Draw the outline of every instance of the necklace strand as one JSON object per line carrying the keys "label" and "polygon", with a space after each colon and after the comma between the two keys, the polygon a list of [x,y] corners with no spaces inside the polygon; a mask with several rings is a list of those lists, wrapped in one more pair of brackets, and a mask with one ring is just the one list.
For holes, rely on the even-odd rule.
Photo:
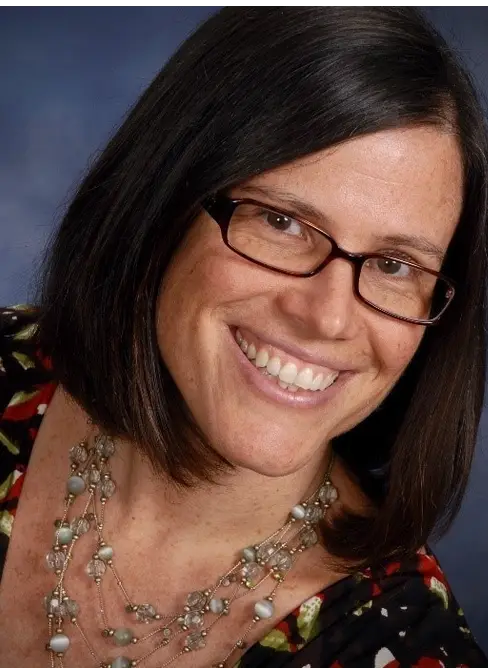
{"label": "necklace strand", "polygon": [[[334,460],[332,455],[325,476],[320,486],[306,499],[292,508],[284,524],[261,542],[243,549],[237,562],[209,588],[190,592],[178,612],[162,613],[153,603],[134,603],[113,563],[114,549],[105,537],[105,507],[117,489],[108,462],[115,452],[114,439],[98,432],[92,439],[88,437],[70,449],[71,463],[64,508],[60,519],[56,519],[53,546],[46,556],[46,562],[57,578],[55,588],[43,599],[47,615],[49,639],[46,648],[49,654],[51,668],[65,668],[64,658],[71,644],[64,625],[69,620],[80,636],[94,662],[94,668],[135,668],[143,665],[158,652],[172,643],[179,645],[179,650],[154,668],[166,668],[186,654],[205,647],[214,626],[231,612],[232,603],[252,593],[271,577],[275,582],[269,594],[255,602],[253,617],[227,653],[213,668],[228,668],[228,661],[235,651],[247,648],[246,639],[259,621],[271,619],[276,614],[275,599],[277,591],[302,553],[318,542],[316,526],[339,496],[329,477]],[[102,624],[101,637],[119,647],[144,645],[154,639],[155,643],[135,658],[120,655],[112,659],[102,659],[80,624],[80,605],[69,596],[65,580],[78,541],[85,535],[95,535],[95,549],[85,569],[86,574],[94,583],[99,617]],[[140,636],[127,626],[110,626],[102,583],[111,572],[125,605],[125,613],[135,617],[135,624],[140,628],[154,626]],[[72,516],[75,505],[81,505],[81,513]],[[89,497],[81,504],[84,494]]]}

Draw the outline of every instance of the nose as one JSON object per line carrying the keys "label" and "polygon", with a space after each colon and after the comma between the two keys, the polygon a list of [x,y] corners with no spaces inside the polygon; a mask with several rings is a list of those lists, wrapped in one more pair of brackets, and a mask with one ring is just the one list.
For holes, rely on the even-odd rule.
{"label": "nose", "polygon": [[279,304],[282,312],[303,330],[307,330],[313,337],[328,339],[350,339],[354,337],[358,329],[359,318],[358,311],[359,304],[354,292],[354,268],[351,263],[343,259],[337,258],[332,260],[323,270],[313,277],[301,278],[293,278],[280,295]]}

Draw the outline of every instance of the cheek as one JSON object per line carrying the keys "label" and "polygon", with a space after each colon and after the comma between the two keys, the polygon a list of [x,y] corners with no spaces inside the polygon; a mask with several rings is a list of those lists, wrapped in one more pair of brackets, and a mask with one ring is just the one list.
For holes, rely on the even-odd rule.
{"label": "cheek", "polygon": [[227,257],[230,252],[213,234],[203,235],[196,230],[191,232],[168,268],[162,282],[157,304],[156,321],[157,336],[160,353],[175,380],[193,383],[199,367],[205,360],[207,350],[212,348],[215,332],[210,325],[225,312],[225,302],[237,299],[239,292],[239,268]]}
{"label": "cheek", "polygon": [[406,323],[398,322],[394,322],[382,330],[380,334],[376,337],[375,344],[376,353],[379,360],[379,366],[383,375],[396,379],[401,375],[412,359],[422,340],[425,331],[423,327]]}

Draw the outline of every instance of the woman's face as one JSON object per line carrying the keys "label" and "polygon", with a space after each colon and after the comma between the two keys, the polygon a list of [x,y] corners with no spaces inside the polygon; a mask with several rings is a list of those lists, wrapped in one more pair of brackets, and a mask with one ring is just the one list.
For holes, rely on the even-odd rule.
{"label": "woman's face", "polygon": [[[323,271],[311,278],[288,277],[260,267],[238,256],[224,245],[218,225],[202,211],[166,273],[158,303],[157,331],[161,354],[192,413],[216,450],[233,464],[270,476],[288,475],[306,466],[317,467],[329,439],[352,428],[378,407],[410,362],[426,328],[396,320],[369,308],[353,295],[353,267],[344,259],[332,260]],[[443,260],[417,247],[420,238],[445,252],[456,227],[462,204],[462,165],[455,136],[434,128],[421,127],[379,132],[343,144],[256,176],[230,192],[231,197],[249,197],[290,212],[284,192],[320,211],[320,219],[308,219],[328,232],[342,247],[351,252],[402,252],[428,268],[439,269]],[[322,376],[322,388],[338,376],[326,390],[289,392],[255,366],[266,362],[266,352],[269,360],[277,356],[282,366],[294,363],[304,382]],[[235,340],[241,336],[256,349],[249,353],[258,357],[251,362]]]}

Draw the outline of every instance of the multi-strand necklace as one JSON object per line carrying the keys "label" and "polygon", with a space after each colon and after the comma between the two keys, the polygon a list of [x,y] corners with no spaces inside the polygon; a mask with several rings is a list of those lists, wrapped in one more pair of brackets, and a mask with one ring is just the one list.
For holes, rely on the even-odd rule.
{"label": "multi-strand necklace", "polygon": [[[109,463],[115,452],[115,441],[105,434],[97,433],[72,447],[69,454],[71,463],[63,514],[55,523],[53,546],[46,556],[47,565],[56,574],[57,584],[44,600],[48,620],[49,638],[46,648],[49,652],[51,668],[65,668],[65,658],[69,656],[70,639],[67,624],[77,630],[94,662],[93,668],[133,668],[145,665],[148,660],[171,644],[175,644],[175,653],[161,660],[156,668],[166,668],[182,656],[206,646],[218,621],[231,613],[235,601],[254,592],[267,580],[273,583],[271,593],[254,602],[252,618],[230,650],[213,668],[226,668],[233,652],[246,648],[246,639],[259,621],[271,619],[275,614],[275,598],[279,588],[301,554],[318,542],[317,525],[339,494],[329,479],[334,457],[331,457],[325,477],[318,489],[306,499],[292,508],[284,524],[270,536],[258,544],[245,547],[232,567],[210,587],[188,593],[177,613],[166,613],[161,611],[155,602],[140,602],[130,596],[114,564],[114,548],[105,538],[105,507],[116,490]],[[67,576],[78,541],[94,539],[94,549],[85,569],[86,576],[94,583],[94,597],[98,602],[101,636],[106,644],[119,648],[119,656],[107,660],[108,648],[102,657],[83,629],[80,619],[80,605],[70,596]],[[112,574],[125,606],[126,622],[122,625],[112,625],[107,617],[103,581]],[[136,645],[140,654],[135,658],[130,657],[129,647]]]}

